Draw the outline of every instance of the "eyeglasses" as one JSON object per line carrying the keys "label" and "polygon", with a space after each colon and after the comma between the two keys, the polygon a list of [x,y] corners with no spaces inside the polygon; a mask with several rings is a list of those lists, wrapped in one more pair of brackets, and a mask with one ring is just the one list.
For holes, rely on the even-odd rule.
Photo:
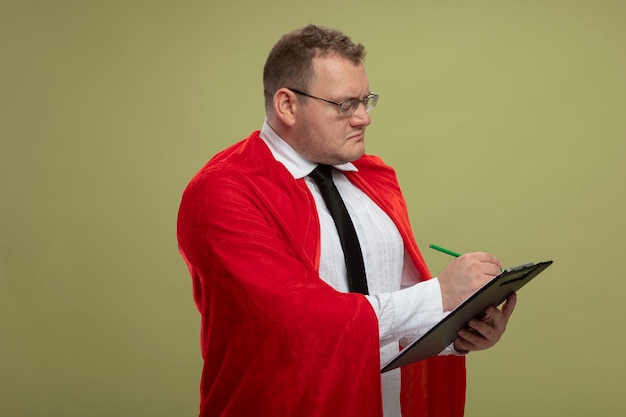
{"label": "eyeglasses", "polygon": [[370,112],[376,106],[379,96],[373,93],[369,93],[365,98],[361,99],[356,98],[352,99],[345,100],[339,103],[335,102],[308,94],[293,88],[287,88],[294,93],[311,98],[323,101],[334,105],[338,107],[338,112],[345,115],[350,116],[355,113],[360,104],[363,104],[367,112]]}

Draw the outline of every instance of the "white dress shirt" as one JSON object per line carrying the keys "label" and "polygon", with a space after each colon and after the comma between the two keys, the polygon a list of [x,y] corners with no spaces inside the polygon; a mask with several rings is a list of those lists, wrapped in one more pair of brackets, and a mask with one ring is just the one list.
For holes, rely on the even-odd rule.
{"label": "white dress shirt", "polygon": [[[358,171],[352,163],[334,166],[333,179],[354,224],[363,254],[369,292],[367,296],[378,318],[381,358],[381,363],[385,363],[398,352],[398,341],[404,346],[423,334],[444,317],[438,278],[419,282],[419,273],[404,248],[401,236],[392,220],[362,191],[351,183],[340,171]],[[304,158],[279,137],[265,120],[260,135],[277,161],[281,162],[296,179],[304,178],[315,200],[321,228],[321,251],[319,271],[320,277],[338,291],[348,292],[345,261],[335,224],[314,181],[306,176],[318,165]],[[400,417],[400,370],[396,369],[382,374],[384,417]],[[441,354],[455,353],[451,347]]]}

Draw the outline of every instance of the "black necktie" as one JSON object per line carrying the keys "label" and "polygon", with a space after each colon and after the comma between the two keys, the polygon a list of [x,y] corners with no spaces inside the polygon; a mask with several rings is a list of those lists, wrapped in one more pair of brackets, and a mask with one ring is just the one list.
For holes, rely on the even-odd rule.
{"label": "black necktie", "polygon": [[345,261],[347,269],[347,278],[350,291],[364,294],[368,294],[368,290],[364,264],[360,246],[355,229],[345,205],[332,179],[332,167],[328,165],[318,165],[309,175],[316,183],[333,219],[337,229],[344,254]]}

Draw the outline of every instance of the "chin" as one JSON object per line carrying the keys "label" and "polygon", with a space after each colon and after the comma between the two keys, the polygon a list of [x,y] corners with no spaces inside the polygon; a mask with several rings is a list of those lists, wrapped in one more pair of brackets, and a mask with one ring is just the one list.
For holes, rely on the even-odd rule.
{"label": "chin", "polygon": [[341,163],[346,163],[353,162],[361,158],[364,154],[364,152],[361,152],[354,154],[347,158],[346,158],[344,162]]}
{"label": "chin", "polygon": [[355,145],[348,148],[344,148],[341,152],[337,152],[332,155],[328,155],[327,161],[326,163],[333,165],[339,165],[347,163],[353,162],[359,159],[364,155],[365,151],[365,147],[362,141],[361,143]]}
{"label": "chin", "polygon": [[360,158],[365,154],[365,146],[363,142],[362,141],[361,145],[358,150],[355,150],[354,154],[353,152],[353,156],[352,161],[358,160]]}

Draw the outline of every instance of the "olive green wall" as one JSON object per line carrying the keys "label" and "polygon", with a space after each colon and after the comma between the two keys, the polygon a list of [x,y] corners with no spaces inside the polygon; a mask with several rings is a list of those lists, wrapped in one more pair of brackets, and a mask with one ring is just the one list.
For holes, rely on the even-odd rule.
{"label": "olive green wall", "polygon": [[310,22],[340,28],[368,47],[367,67],[372,89],[381,95],[368,136],[368,149],[396,167],[408,201],[416,236],[435,274],[450,259],[426,248],[431,241],[458,251],[486,250],[497,254],[507,266],[553,258],[556,264],[521,292],[517,310],[501,343],[492,350],[469,356],[467,416],[620,416],[626,368],[623,302],[626,280],[623,270],[626,157],[626,3],[614,0],[560,1],[551,0],[327,1],[13,1],[0,4],[0,202],[0,415],[25,417],[192,416],[197,413],[200,369],[199,318],[192,303],[190,279],[176,248],[175,225],[178,201],[187,181],[211,155],[260,127],[263,119],[261,72],[266,54],[280,34]]}

